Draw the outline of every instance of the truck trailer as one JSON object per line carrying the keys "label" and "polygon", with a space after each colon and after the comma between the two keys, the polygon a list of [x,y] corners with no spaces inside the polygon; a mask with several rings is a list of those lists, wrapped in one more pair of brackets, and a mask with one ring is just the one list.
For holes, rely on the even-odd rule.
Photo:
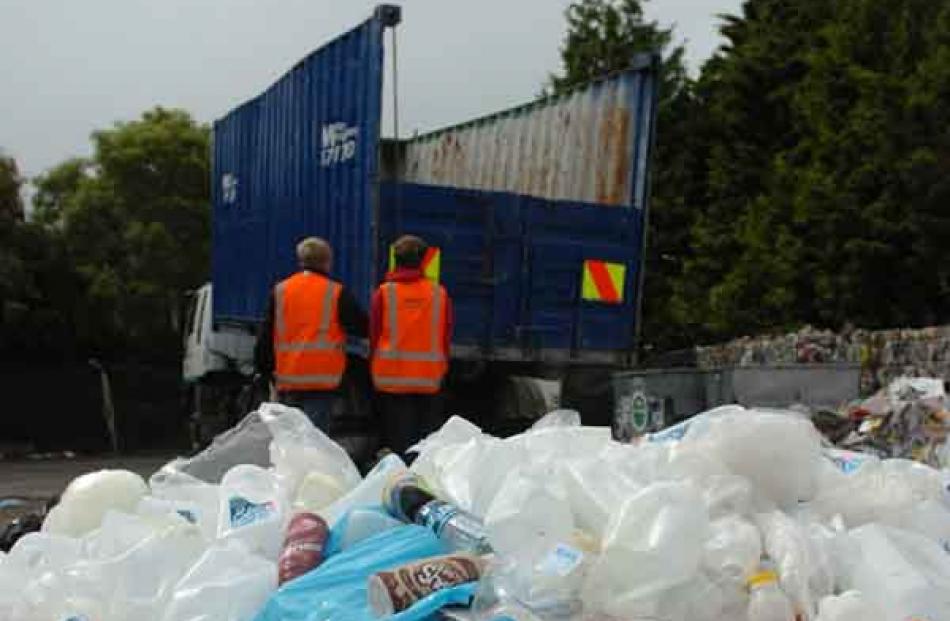
{"label": "truck trailer", "polygon": [[[253,340],[274,284],[296,271],[294,248],[299,239],[316,234],[334,246],[334,277],[349,287],[364,306],[390,267],[390,245],[403,233],[419,235],[430,244],[425,273],[443,284],[454,301],[455,320],[448,388],[452,412],[471,416],[490,427],[505,418],[524,418],[551,404],[534,383],[516,378],[544,378],[555,382],[579,368],[622,369],[632,362],[637,345],[658,80],[658,59],[654,54],[633,58],[629,68],[566,93],[538,98],[524,105],[406,139],[383,135],[384,75],[384,35],[402,21],[400,7],[381,4],[367,20],[306,56],[270,87],[213,123],[213,224],[212,281],[195,294],[186,337],[184,372],[197,422],[220,419],[251,376]],[[372,411],[365,342],[349,343],[350,364],[343,390],[347,402],[334,427],[364,424]]]}

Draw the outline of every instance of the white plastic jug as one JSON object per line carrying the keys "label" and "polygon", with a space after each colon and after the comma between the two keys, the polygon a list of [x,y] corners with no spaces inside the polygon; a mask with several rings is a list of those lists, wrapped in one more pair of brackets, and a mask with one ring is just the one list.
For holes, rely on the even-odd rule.
{"label": "white plastic jug", "polygon": [[750,599],[747,614],[748,621],[795,621],[795,614],[793,608],[788,598],[780,588],[778,583],[778,579],[774,572],[764,571],[754,577],[750,582]]}
{"label": "white plastic jug", "polygon": [[98,528],[107,511],[112,510],[134,512],[139,502],[148,492],[148,488],[143,478],[132,472],[124,470],[101,470],[77,477],[68,485],[61,498],[60,503],[52,509],[43,524],[43,531],[58,534],[77,537]]}
{"label": "white plastic jug", "polygon": [[274,473],[254,465],[239,465],[228,471],[222,480],[219,504],[218,537],[239,540],[251,550],[269,560],[276,561],[283,543],[287,501],[282,496]]}
{"label": "white plastic jug", "polygon": [[873,524],[850,531],[849,538],[859,547],[860,553],[849,566],[846,579],[849,586],[864,593],[872,607],[882,612],[884,621],[905,621],[910,618],[924,621],[942,621],[950,618],[950,556],[936,543],[921,535],[889,527]]}
{"label": "white plastic jug", "polygon": [[584,590],[584,600],[597,610],[612,616],[624,617],[630,609],[645,599],[656,599],[663,591],[689,581],[699,569],[708,532],[708,518],[700,491],[692,483],[655,483],[626,499],[611,516],[604,540],[602,555],[590,566]]}

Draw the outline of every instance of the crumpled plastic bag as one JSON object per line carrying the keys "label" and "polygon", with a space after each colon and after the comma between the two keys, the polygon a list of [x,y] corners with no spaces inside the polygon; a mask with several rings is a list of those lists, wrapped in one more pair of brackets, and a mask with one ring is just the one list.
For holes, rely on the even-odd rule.
{"label": "crumpled plastic bag", "polygon": [[246,464],[268,467],[270,459],[268,448],[272,438],[271,432],[262,420],[258,412],[251,412],[233,427],[215,436],[210,445],[196,455],[189,458],[178,458],[169,462],[157,473],[179,473],[212,484],[218,484],[226,472],[237,465]]}
{"label": "crumpled plastic bag", "polygon": [[567,427],[581,427],[581,416],[577,411],[568,409],[559,409],[548,413],[539,419],[531,426],[530,430],[535,431],[548,428]]}
{"label": "crumpled plastic bag", "polygon": [[942,503],[944,498],[943,479],[941,472],[920,463],[902,459],[891,459],[881,460],[869,459],[847,474],[840,472],[833,474],[827,473],[822,479],[822,485],[817,497],[808,505],[827,520],[839,514],[850,529],[870,523],[879,522],[903,526],[904,514],[921,503],[931,500]]}
{"label": "crumpled plastic bag", "polygon": [[365,506],[352,508],[340,517],[332,528],[324,547],[324,554],[326,558],[347,550],[367,539],[383,532],[404,526],[404,522],[392,516],[382,507]]}
{"label": "crumpled plastic bag", "polygon": [[611,446],[610,429],[575,425],[577,419],[570,411],[554,411],[540,420],[536,426],[524,433],[501,440],[488,435],[464,419],[453,417],[440,429],[414,447],[420,453],[410,469],[425,479],[436,495],[483,519],[500,490],[515,469],[527,464],[553,464],[597,455]]}
{"label": "crumpled plastic bag", "polygon": [[406,465],[398,455],[390,454],[378,463],[367,475],[365,479],[346,494],[327,507],[316,511],[332,529],[346,513],[355,507],[377,507],[383,504],[383,492],[390,481],[407,471]]}
{"label": "crumpled plastic bag", "polygon": [[552,547],[536,558],[516,560],[500,555],[493,557],[479,582],[475,599],[472,604],[472,610],[478,619],[521,618],[574,618],[581,612],[583,605],[580,595],[589,561],[588,555],[575,547],[562,543]]}
{"label": "crumpled plastic bag", "polygon": [[33,581],[49,571],[54,571],[77,562],[82,554],[82,541],[68,536],[38,532],[34,532],[24,536],[16,543],[0,565],[0,619],[16,619],[15,609],[22,615],[24,606],[23,597],[25,588]]}
{"label": "crumpled plastic bag", "polygon": [[349,455],[342,447],[313,425],[307,416],[300,410],[276,403],[265,403],[260,406],[258,413],[273,437],[270,447],[270,459],[274,466],[278,479],[288,499],[295,498],[301,483],[309,473],[318,472],[338,481],[340,490],[348,491],[360,483],[361,479],[359,472]]}
{"label": "crumpled plastic bag", "polygon": [[878,611],[870,605],[864,596],[859,591],[849,591],[837,596],[829,596],[821,600],[818,607],[818,616],[816,621],[882,621]]}
{"label": "crumpled plastic bag", "polygon": [[[283,585],[270,597],[254,621],[378,621],[367,603],[367,583],[370,576],[379,571],[390,569],[418,560],[447,553],[440,541],[431,531],[415,525],[407,525],[373,536],[330,558],[317,568]],[[417,621],[431,617],[443,606],[466,603],[474,594],[474,584],[467,584],[460,587],[438,591],[418,602],[409,609],[387,618],[393,621]]]}
{"label": "crumpled plastic bag", "polygon": [[643,435],[643,441],[650,443],[668,443],[683,440],[691,430],[693,437],[697,437],[706,431],[711,420],[719,416],[746,412],[742,406],[731,404],[717,407],[695,415],[687,419],[660,431]]}
{"label": "crumpled plastic bag", "polygon": [[84,556],[73,563],[53,569],[25,587],[23,597],[24,618],[41,619],[68,619],[72,617],[118,621],[131,621],[137,619],[160,619],[175,583],[199,556],[204,548],[204,541],[196,527],[176,519],[154,519],[110,511],[106,516],[99,532],[88,537],[84,543]]}
{"label": "crumpled plastic bag", "polygon": [[244,545],[237,541],[223,541],[208,548],[175,585],[168,605],[161,621],[250,621],[265,603],[277,586],[277,570],[275,564],[251,553]]}
{"label": "crumpled plastic bag", "polygon": [[821,454],[821,439],[811,422],[797,415],[767,411],[748,410],[743,412],[729,411],[707,418],[705,428],[691,427],[682,441],[689,444],[695,443],[703,454],[723,464],[733,473],[744,477],[751,481],[758,494],[784,509],[793,509],[801,501],[808,501],[816,494]]}

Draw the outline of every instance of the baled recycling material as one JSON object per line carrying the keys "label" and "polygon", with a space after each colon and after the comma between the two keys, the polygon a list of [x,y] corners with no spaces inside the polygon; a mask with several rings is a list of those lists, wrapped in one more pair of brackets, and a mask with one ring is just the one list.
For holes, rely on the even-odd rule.
{"label": "baled recycling material", "polygon": [[[525,433],[501,440],[456,416],[413,449],[419,453],[411,468],[390,455],[363,478],[345,452],[294,409],[266,403],[252,419],[266,426],[243,425],[255,438],[269,437],[268,463],[238,463],[228,446],[247,446],[238,429],[200,458],[201,477],[188,459],[173,461],[146,481],[126,472],[98,472],[75,479],[39,532],[24,535],[0,561],[0,619],[15,621],[367,621],[380,618],[419,621],[440,615],[473,620],[726,621],[949,621],[950,609],[950,480],[939,442],[921,451],[919,442],[900,440],[904,410],[918,408],[936,438],[945,422],[946,396],[937,382],[906,380],[876,401],[858,403],[854,434],[839,435],[846,447],[831,445],[804,412],[726,406],[698,415],[674,427],[624,443],[612,440],[609,429],[582,427],[576,413],[551,412]],[[890,431],[882,439],[858,427],[877,416]],[[278,561],[294,565],[278,587]]]}

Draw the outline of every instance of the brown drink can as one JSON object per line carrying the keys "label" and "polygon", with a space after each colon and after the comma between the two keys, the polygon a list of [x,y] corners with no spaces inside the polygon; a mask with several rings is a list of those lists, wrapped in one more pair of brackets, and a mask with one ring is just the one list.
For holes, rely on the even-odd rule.
{"label": "brown drink can", "polygon": [[368,584],[368,599],[371,608],[376,615],[382,617],[392,615],[407,609],[420,600],[436,591],[480,579],[483,563],[480,557],[468,554],[452,554],[417,561],[391,570],[379,572],[370,577]]}

